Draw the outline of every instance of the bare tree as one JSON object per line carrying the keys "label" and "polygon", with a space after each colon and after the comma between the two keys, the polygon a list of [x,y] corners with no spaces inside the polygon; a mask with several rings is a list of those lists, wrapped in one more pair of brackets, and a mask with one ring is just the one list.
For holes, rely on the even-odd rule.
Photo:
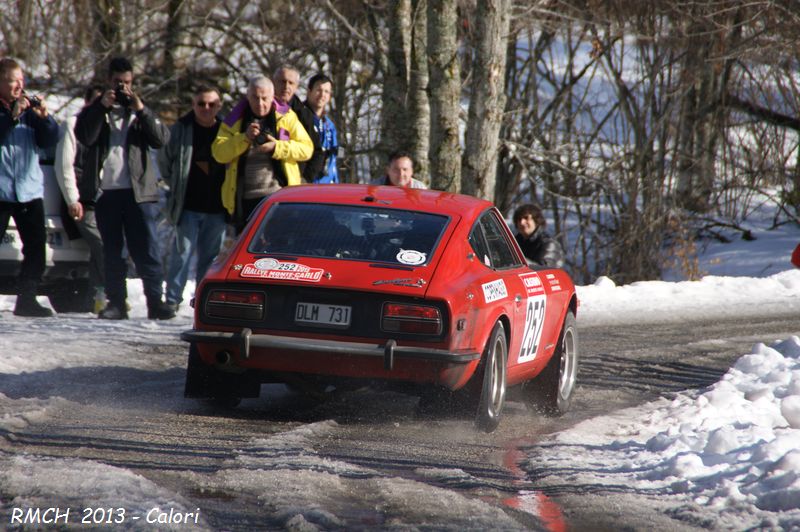
{"label": "bare tree", "polygon": [[411,64],[412,34],[412,0],[398,0],[390,4],[390,9],[386,19],[389,36],[386,55],[382,62],[384,72],[383,77],[381,125],[381,150],[385,156],[396,150],[408,150],[413,140],[408,134],[410,68]]}
{"label": "bare tree", "polygon": [[474,195],[483,199],[494,200],[500,127],[503,119],[505,102],[505,80],[506,44],[509,30],[510,0],[478,0],[476,16],[477,24],[469,110],[465,138],[465,148],[462,167],[461,186],[462,193]]}
{"label": "bare tree", "polygon": [[459,131],[461,84],[459,63],[457,26],[458,22],[457,4],[455,0],[428,0],[428,39],[430,106],[431,111],[430,158],[431,186],[436,189],[459,192],[461,173]]}
{"label": "bare tree", "polygon": [[427,51],[427,0],[412,0],[412,29],[411,66],[409,94],[409,115],[407,135],[413,140],[410,149],[415,162],[417,177],[429,183],[430,167],[429,159],[431,120],[428,92],[429,88],[429,77]]}

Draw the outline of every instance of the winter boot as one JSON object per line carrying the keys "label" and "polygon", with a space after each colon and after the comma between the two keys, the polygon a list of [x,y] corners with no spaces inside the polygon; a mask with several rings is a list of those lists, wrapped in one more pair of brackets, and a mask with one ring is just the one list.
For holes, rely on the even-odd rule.
{"label": "winter boot", "polygon": [[119,320],[128,319],[128,315],[125,302],[118,304],[109,302],[98,314],[98,319]]}
{"label": "winter boot", "polygon": [[156,301],[148,301],[148,319],[155,320],[166,320],[174,318],[176,314],[174,309],[164,301],[158,300]]}
{"label": "winter boot", "polygon": [[106,306],[106,299],[104,289],[103,287],[97,287],[93,302],[93,313],[98,315]]}
{"label": "winter boot", "polygon": [[36,298],[37,283],[25,280],[21,282],[19,292],[13,313],[18,316],[29,317],[50,317],[54,315],[52,310],[39,304]]}

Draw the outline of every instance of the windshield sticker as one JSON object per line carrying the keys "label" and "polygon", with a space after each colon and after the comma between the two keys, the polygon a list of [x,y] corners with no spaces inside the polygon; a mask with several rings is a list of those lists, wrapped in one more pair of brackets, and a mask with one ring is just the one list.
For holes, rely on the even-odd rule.
{"label": "windshield sticker", "polygon": [[508,294],[506,286],[502,279],[499,279],[482,285],[485,301],[487,303],[488,303],[506,298]]}
{"label": "windshield sticker", "polygon": [[424,264],[426,260],[426,254],[415,250],[408,250],[400,249],[400,252],[397,254],[396,259],[400,263],[408,265],[417,265]]}
{"label": "windshield sticker", "polygon": [[258,260],[254,263],[245,265],[240,273],[240,277],[266,279],[298,281],[313,282],[319,282],[324,272],[323,268],[311,268],[305,265],[292,262],[281,262],[275,259],[268,258]]}
{"label": "windshield sticker", "polygon": [[534,272],[530,273],[520,274],[520,277],[526,289],[528,296],[540,295],[545,293],[544,285],[543,285],[538,273]]}

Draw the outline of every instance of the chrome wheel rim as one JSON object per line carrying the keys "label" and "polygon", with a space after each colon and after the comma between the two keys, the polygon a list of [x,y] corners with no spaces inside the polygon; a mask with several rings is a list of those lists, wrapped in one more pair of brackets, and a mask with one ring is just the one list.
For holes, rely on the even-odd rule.
{"label": "chrome wheel rim", "polygon": [[492,416],[497,415],[503,405],[506,391],[504,358],[505,360],[505,340],[503,334],[497,336],[493,346],[492,369],[490,395],[490,405]]}
{"label": "chrome wheel rim", "polygon": [[570,327],[565,330],[564,337],[562,341],[562,349],[559,372],[559,400],[565,400],[569,398],[572,392],[576,382],[577,372],[577,349],[573,329]]}

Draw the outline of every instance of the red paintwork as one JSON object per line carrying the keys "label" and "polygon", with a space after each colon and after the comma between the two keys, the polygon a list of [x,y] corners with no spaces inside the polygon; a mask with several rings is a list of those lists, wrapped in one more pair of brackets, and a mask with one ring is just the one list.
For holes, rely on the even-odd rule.
{"label": "red paintwork", "polygon": [[[248,243],[271,204],[289,202],[347,204],[447,214],[451,220],[434,254],[426,266],[415,268],[413,272],[400,272],[371,267],[365,262],[302,256],[298,262],[311,268],[320,268],[331,274],[329,279],[323,277],[317,282],[277,280],[259,281],[307,288],[313,286],[407,295],[446,302],[451,314],[450,337],[436,344],[421,342],[399,344],[426,346],[444,349],[482,351],[496,321],[503,320],[509,339],[507,382],[511,385],[533,378],[543,369],[554,351],[566,312],[571,307],[576,313],[577,303],[574,286],[568,274],[562,270],[545,270],[534,272],[526,266],[523,256],[506,224],[490,202],[463,195],[435,191],[370,185],[305,185],[285,188],[271,196],[254,217],[226,258],[212,266],[197,290],[198,302],[205,283],[222,281],[237,283],[243,280],[235,267],[251,263],[255,259],[246,251]],[[237,360],[237,365],[268,370],[330,375],[392,379],[437,383],[455,389],[463,387],[478,367],[478,361],[467,364],[449,364],[418,360],[398,360],[393,370],[386,371],[380,358],[307,353],[259,353],[256,348],[247,361]],[[519,268],[496,271],[485,266],[474,254],[468,242],[468,236],[476,220],[490,208],[500,220],[520,261]],[[533,287],[546,297],[546,315],[536,356],[520,362],[519,357],[524,335],[528,290],[523,282],[524,277],[539,279],[541,285]],[[343,339],[375,344],[375,339],[342,338],[333,332],[327,335],[312,333],[305,335],[253,329],[253,333],[261,333],[322,339]],[[507,297],[486,303],[482,285],[500,280],[506,285]],[[373,281],[398,277],[423,278],[426,283],[422,288],[386,284],[374,287]],[[199,321],[199,305],[195,312],[195,329],[202,331],[236,331],[235,327],[212,326]],[[214,345],[198,345],[201,358],[211,365],[219,348]],[[466,319],[466,328],[458,332],[456,322]],[[365,196],[372,196],[376,201],[364,202]]]}

